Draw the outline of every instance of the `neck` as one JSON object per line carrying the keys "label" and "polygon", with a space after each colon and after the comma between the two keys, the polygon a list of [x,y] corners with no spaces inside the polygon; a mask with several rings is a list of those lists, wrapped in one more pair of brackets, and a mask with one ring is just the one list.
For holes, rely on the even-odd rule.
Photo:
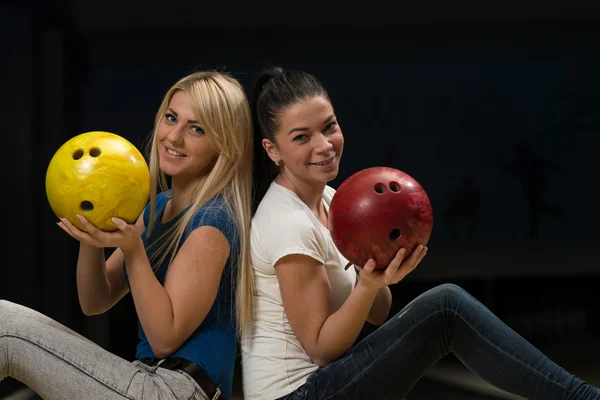
{"label": "neck", "polygon": [[191,205],[195,189],[198,188],[194,181],[183,181],[180,179],[172,178],[171,184],[171,188],[170,211],[172,215],[177,215],[186,208]]}
{"label": "neck", "polygon": [[326,184],[322,183],[312,184],[295,179],[282,172],[275,178],[275,182],[295,193],[309,208],[312,211],[317,215],[321,212],[322,204],[322,197]]}

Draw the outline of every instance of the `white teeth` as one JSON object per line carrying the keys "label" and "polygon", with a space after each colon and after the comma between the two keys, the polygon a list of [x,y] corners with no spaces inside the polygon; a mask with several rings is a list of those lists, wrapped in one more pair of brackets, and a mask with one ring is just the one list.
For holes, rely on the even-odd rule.
{"label": "white teeth", "polygon": [[325,161],[315,163],[311,163],[315,165],[324,166],[330,164],[332,161],[333,163],[334,157],[332,157],[332,158]]}
{"label": "white teeth", "polygon": [[166,150],[167,152],[168,153],[175,156],[184,156],[184,154],[177,152],[173,150],[167,148]]}

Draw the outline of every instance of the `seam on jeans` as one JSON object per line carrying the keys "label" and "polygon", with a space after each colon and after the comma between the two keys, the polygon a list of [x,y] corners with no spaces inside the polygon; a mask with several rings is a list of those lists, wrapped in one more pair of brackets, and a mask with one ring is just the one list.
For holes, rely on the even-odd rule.
{"label": "seam on jeans", "polygon": [[39,343],[37,343],[32,340],[28,338],[9,333],[9,334],[0,335],[0,338],[5,337],[9,337],[18,339],[29,342],[43,350],[44,350],[55,357],[72,366],[98,382],[102,385],[115,392],[119,395],[125,398],[131,400],[135,400],[129,397],[125,394],[122,393],[105,382],[103,382],[80,366],[71,361],[66,359],[62,357],[53,350],[46,347]]}
{"label": "seam on jeans", "polygon": [[163,375],[158,373],[159,369],[164,373],[167,373],[167,378],[173,378],[173,376],[169,376],[171,373],[176,374],[180,377],[184,379],[189,383],[191,383],[194,390],[192,394],[197,391],[199,386],[195,380],[191,376],[185,372],[179,369],[175,369],[171,370],[160,367],[160,365],[168,359],[162,359],[157,366],[154,374],[156,378],[160,379],[165,385],[174,398],[177,398],[177,394],[175,393],[175,389],[170,385],[168,380]]}
{"label": "seam on jeans", "polygon": [[[136,375],[137,375],[137,371],[136,374],[135,373],[133,378],[132,376],[132,378],[128,384],[126,389],[125,392],[125,393],[129,393],[129,390],[132,383],[134,379],[135,375]],[[143,396],[142,397],[143,399]]]}
{"label": "seam on jeans", "polygon": [[[377,357],[378,359],[386,355],[395,348],[401,340],[403,338],[411,332],[418,326],[430,318],[444,311],[449,311],[453,313],[465,323],[484,340],[494,348],[503,353],[517,362],[528,368],[541,377],[550,382],[555,384],[564,389],[571,394],[575,395],[579,398],[585,400],[583,397],[576,392],[570,390],[561,384],[547,377],[529,365],[514,357],[513,356],[489,341],[472,326],[458,314],[453,310],[446,308],[444,308],[439,311],[429,315],[425,318],[417,323],[404,335],[398,338],[381,356]],[[331,399],[334,396],[343,391],[353,384],[357,380],[363,376],[372,368],[374,363],[370,363],[360,374],[349,382],[343,387],[324,399],[325,400]]]}

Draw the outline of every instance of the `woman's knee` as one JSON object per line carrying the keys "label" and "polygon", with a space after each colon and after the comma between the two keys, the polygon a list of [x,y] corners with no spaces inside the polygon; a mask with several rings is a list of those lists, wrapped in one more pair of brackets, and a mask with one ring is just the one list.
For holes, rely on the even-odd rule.
{"label": "woman's knee", "polygon": [[455,309],[457,305],[468,303],[473,298],[462,288],[456,284],[446,283],[434,287],[424,292],[409,303],[404,309],[399,311],[398,316],[402,315],[409,310],[414,309],[415,307],[421,310],[431,309],[435,310],[446,309]]}
{"label": "woman's knee", "polygon": [[440,297],[444,298],[445,305],[452,309],[456,309],[458,307],[462,307],[470,305],[476,306],[481,304],[479,301],[464,289],[458,285],[450,283],[445,284],[439,285],[436,289],[441,295]]}
{"label": "woman's knee", "polygon": [[15,309],[16,304],[6,300],[0,299],[0,321],[3,321],[0,325],[1,331],[0,329],[0,334],[6,334],[5,329],[12,325],[13,325],[13,315],[15,314],[13,310]]}
{"label": "woman's knee", "polygon": [[439,290],[441,291],[448,296],[453,297],[462,297],[466,295],[467,295],[467,293],[463,288],[456,284],[450,283],[445,283],[438,286]]}
{"label": "woman's knee", "polygon": [[[0,321],[2,321],[0,327],[5,328],[9,328],[14,327],[22,321],[26,319],[28,309],[25,307],[16,303],[6,300],[0,300]],[[6,330],[2,329],[4,332]]]}
{"label": "woman's knee", "polygon": [[7,300],[0,299],[0,320],[5,321],[9,314],[12,314],[17,307],[17,304],[14,303]]}
{"label": "woman's knee", "polygon": [[468,292],[458,285],[451,283],[446,283],[435,287],[426,292],[427,297],[434,298],[446,305],[463,303],[463,302],[472,300],[472,296]]}

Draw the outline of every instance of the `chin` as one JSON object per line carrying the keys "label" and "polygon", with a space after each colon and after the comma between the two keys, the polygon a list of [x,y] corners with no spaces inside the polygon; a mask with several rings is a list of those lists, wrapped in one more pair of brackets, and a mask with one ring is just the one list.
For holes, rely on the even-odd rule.
{"label": "chin", "polygon": [[335,169],[331,171],[326,174],[328,177],[328,181],[330,181],[336,178],[339,173],[339,168],[337,165]]}
{"label": "chin", "polygon": [[338,170],[336,170],[327,173],[315,178],[314,180],[325,185],[332,181],[336,178],[338,174]]}
{"label": "chin", "polygon": [[175,168],[172,168],[172,166],[168,165],[159,164],[159,167],[162,173],[168,176],[178,175],[177,174],[177,172]]}
{"label": "chin", "polygon": [[336,175],[331,177],[327,180],[326,184],[328,184],[337,178],[337,173]]}

